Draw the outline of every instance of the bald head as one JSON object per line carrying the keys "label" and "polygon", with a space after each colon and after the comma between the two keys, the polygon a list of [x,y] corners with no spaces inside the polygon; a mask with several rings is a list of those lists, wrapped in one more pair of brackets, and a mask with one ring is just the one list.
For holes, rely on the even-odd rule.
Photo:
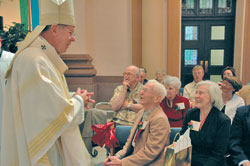
{"label": "bald head", "polygon": [[137,74],[138,76],[139,72],[139,68],[133,65],[129,66],[126,68],[126,72],[128,70],[132,72],[133,74]]}
{"label": "bald head", "polygon": [[133,86],[134,86],[138,83],[139,79],[139,73],[140,75],[139,68],[133,65],[130,66],[128,66],[123,74],[124,78],[124,80],[130,81],[129,82],[129,84]]}

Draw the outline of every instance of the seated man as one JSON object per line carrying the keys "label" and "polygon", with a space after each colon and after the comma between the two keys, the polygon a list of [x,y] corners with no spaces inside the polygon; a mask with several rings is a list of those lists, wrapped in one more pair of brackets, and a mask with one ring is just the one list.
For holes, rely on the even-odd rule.
{"label": "seated man", "polygon": [[155,80],[149,80],[146,84],[141,92],[140,91],[141,97],[139,103],[143,106],[142,110],[138,112],[136,119],[127,141],[125,145],[122,150],[118,151],[115,156],[111,156],[107,158],[104,162],[104,166],[129,166],[134,165],[138,166],[149,165],[161,166],[164,162],[164,150],[165,146],[169,144],[170,126],[168,120],[160,106],[160,103],[166,95],[166,90],[164,86]]}
{"label": "seated man", "polygon": [[230,157],[233,163],[229,163],[227,164],[238,166],[250,166],[250,104],[246,106],[240,107],[238,108],[231,127],[231,134],[229,142],[229,151]]}
{"label": "seated man", "polygon": [[202,81],[204,76],[204,71],[202,66],[198,65],[197,65],[195,66],[194,66],[192,70],[192,74],[194,79],[193,82],[190,83],[184,86],[183,98],[184,97],[185,97],[189,99],[190,100],[190,104],[193,109],[194,103],[194,99],[196,86],[198,82]]}
{"label": "seated man", "polygon": [[140,71],[139,82],[144,85],[146,84],[148,80],[146,78],[147,73],[146,69],[142,67],[141,69],[140,67]]}
{"label": "seated man", "polygon": [[[139,93],[143,87],[143,85],[139,83],[139,69],[135,66],[128,66],[123,74],[124,78],[123,85],[119,86],[115,89],[115,93],[110,102],[112,104],[112,108],[116,113],[114,120],[117,124],[128,125],[133,125],[134,119],[136,115],[136,111],[137,112],[143,107],[139,104],[136,104],[140,97]],[[90,154],[92,154],[92,143],[91,138],[93,137],[94,133],[91,127],[92,125],[99,124],[105,124],[107,120],[107,112],[97,109],[93,108],[86,112],[86,119],[82,125],[81,124],[82,132],[82,137],[87,148]]]}
{"label": "seated man", "polygon": [[123,84],[119,86],[114,90],[114,94],[110,101],[110,103],[112,106],[112,110],[115,112],[113,120],[119,125],[128,125],[132,126],[134,123],[135,118],[137,113],[142,107],[138,102],[140,98],[140,91],[142,90],[143,86],[139,81],[139,68],[135,66],[128,66],[123,74],[124,76]]}

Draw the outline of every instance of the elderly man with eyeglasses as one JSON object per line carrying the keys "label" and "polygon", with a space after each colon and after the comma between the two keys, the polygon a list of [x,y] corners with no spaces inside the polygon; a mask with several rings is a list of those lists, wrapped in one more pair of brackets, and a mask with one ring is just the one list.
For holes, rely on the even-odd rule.
{"label": "elderly man with eyeglasses", "polygon": [[[113,120],[119,125],[128,125],[132,126],[134,122],[135,117],[137,113],[142,107],[138,102],[140,97],[140,91],[142,90],[143,86],[139,81],[139,68],[135,66],[128,66],[123,74],[124,78],[123,80],[123,84],[119,86],[114,90],[114,94],[110,101],[110,103],[114,112],[114,115]],[[109,116],[108,116],[107,112],[104,111],[96,108],[93,108],[88,111],[87,110],[86,119],[85,121],[82,125],[82,137],[87,148],[90,154],[95,155],[95,153],[92,153],[93,148],[92,150],[93,145],[91,139],[94,134],[94,132],[91,127],[92,125],[99,124],[104,124],[106,123]]]}
{"label": "elderly man with eyeglasses", "polygon": [[142,105],[137,103],[139,102],[140,97],[140,91],[142,90],[143,86],[139,81],[139,77],[140,71],[138,67],[134,66],[128,66],[123,74],[124,77],[123,84],[119,86],[114,90],[114,94],[110,101],[110,103],[112,106],[112,108],[115,113],[113,120],[119,125],[128,125],[132,126],[134,123],[135,118],[137,113],[141,108],[142,110]]}
{"label": "elderly man with eyeglasses", "polygon": [[164,162],[165,153],[164,152],[165,146],[169,144],[170,127],[168,119],[161,107],[160,104],[162,100],[166,95],[166,90],[164,86],[160,83],[155,80],[149,80],[141,91],[140,94],[140,98],[139,103],[144,107],[138,113],[132,129],[125,145],[122,150],[118,151],[114,156],[110,156],[102,163],[106,166],[154,166],[162,166]]}

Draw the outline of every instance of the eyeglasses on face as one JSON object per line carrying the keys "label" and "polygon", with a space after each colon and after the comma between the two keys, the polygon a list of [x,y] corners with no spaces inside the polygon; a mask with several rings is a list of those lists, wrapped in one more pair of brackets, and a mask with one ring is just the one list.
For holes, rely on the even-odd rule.
{"label": "eyeglasses on face", "polygon": [[232,87],[232,85],[231,84],[226,82],[222,82],[223,85],[225,86]]}
{"label": "eyeglasses on face", "polygon": [[121,73],[123,74],[123,76],[127,75],[128,76],[133,75],[137,75],[132,73],[126,72]]}
{"label": "eyeglasses on face", "polygon": [[70,36],[70,38],[75,38],[75,32],[67,28],[63,28],[66,29]]}
{"label": "eyeglasses on face", "polygon": [[148,88],[145,88],[145,87],[141,90],[145,93],[149,93],[153,91]]}
{"label": "eyeglasses on face", "polygon": [[203,73],[201,72],[193,72],[193,74],[199,74],[199,75]]}

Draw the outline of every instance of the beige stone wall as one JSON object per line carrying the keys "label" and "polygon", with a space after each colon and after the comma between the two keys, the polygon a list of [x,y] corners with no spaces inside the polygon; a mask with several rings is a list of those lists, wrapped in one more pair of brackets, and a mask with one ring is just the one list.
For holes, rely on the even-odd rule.
{"label": "beige stone wall", "polygon": [[93,64],[97,70],[97,75],[102,76],[121,76],[123,71],[128,65],[132,64],[132,25],[131,4],[131,0],[86,0],[86,40],[88,52],[93,59],[92,65]]}
{"label": "beige stone wall", "polygon": [[72,44],[67,51],[66,55],[67,54],[87,54],[89,53],[86,47],[86,12],[85,8],[86,4],[85,0],[74,0],[75,17],[76,23],[75,33],[76,35],[76,41],[73,43]]}
{"label": "beige stone wall", "polygon": [[[179,76],[180,72],[180,56],[181,38],[180,34],[181,16],[181,0],[143,0],[136,2],[138,8],[142,7],[140,16],[142,20],[141,24],[137,24],[142,28],[135,27],[137,33],[141,33],[141,40],[134,41],[132,37],[132,5],[136,0],[74,0],[75,4],[75,12],[77,24],[76,31],[76,42],[72,44],[67,53],[70,54],[89,54],[93,59],[92,63],[97,70],[97,76],[120,76],[125,67],[133,63],[132,57],[136,64],[140,64],[148,69],[148,79],[155,78],[155,71],[160,68],[164,70],[169,74]],[[244,57],[248,63],[246,58],[250,47],[246,45],[249,43],[249,21],[246,25],[246,19],[249,18],[249,4],[249,0],[237,0],[235,32],[234,67],[236,68],[237,74],[245,83],[250,81],[243,73],[248,71],[248,65],[244,64]],[[0,15],[4,16],[4,24],[10,24],[13,22],[20,22],[20,17],[19,0],[3,0],[0,9]],[[141,51],[140,55],[136,55],[137,51],[132,49],[132,42],[140,42],[137,46]],[[135,9],[133,13],[137,11]]]}
{"label": "beige stone wall", "polygon": [[142,3],[142,66],[143,66],[147,69],[148,73],[147,79],[151,79],[155,78],[155,74],[156,70],[165,68],[163,66],[163,1],[161,0],[143,0]]}
{"label": "beige stone wall", "polygon": [[0,16],[3,16],[3,19],[4,25],[12,25],[12,22],[19,22],[19,23],[21,22],[20,11],[20,7],[19,0],[12,0],[14,1],[6,0],[2,0],[0,7]]}
{"label": "beige stone wall", "polygon": [[245,0],[241,0],[237,1],[236,9],[235,26],[235,39],[234,56],[234,68],[236,69],[236,73],[239,78],[241,78],[243,58],[243,51],[244,33],[244,20],[245,4],[246,3]]}

